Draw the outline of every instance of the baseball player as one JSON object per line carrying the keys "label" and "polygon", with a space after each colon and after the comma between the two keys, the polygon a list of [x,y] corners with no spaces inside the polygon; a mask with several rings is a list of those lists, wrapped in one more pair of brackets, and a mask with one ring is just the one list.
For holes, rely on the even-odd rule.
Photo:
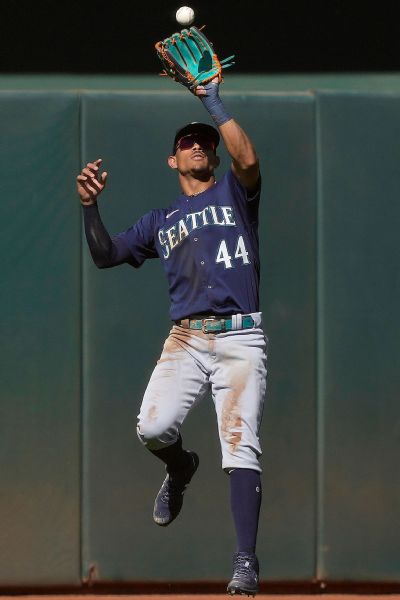
{"label": "baseball player", "polygon": [[[102,159],[88,163],[77,178],[77,188],[83,208],[86,237],[93,260],[100,269],[127,263],[138,269],[148,258],[160,258],[169,283],[171,329],[146,389],[138,418],[138,436],[146,448],[166,465],[166,477],[155,500],[153,518],[158,525],[167,526],[177,517],[182,507],[184,493],[199,465],[197,453],[182,448],[181,426],[192,407],[211,391],[216,412],[222,456],[222,467],[230,479],[231,507],[237,539],[237,547],[233,557],[233,575],[227,589],[230,594],[255,595],[258,590],[259,568],[255,551],[261,496],[259,431],[266,386],[266,343],[259,306],[259,289],[258,212],[261,184],[258,159],[252,142],[236,121],[227,111],[219,96],[218,79],[196,89],[196,93],[210,114],[216,126],[196,122],[187,124],[176,132],[168,162],[170,168],[176,171],[182,191],[168,207],[151,210],[125,231],[111,238],[100,218],[97,200],[106,185],[107,173],[102,171]],[[221,138],[232,160],[231,168],[217,181],[214,173],[220,162],[216,151]]]}

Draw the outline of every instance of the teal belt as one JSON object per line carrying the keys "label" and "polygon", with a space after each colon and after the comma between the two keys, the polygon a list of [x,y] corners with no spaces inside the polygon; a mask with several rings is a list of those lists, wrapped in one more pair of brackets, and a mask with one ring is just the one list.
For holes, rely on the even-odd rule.
{"label": "teal belt", "polygon": [[182,327],[197,330],[201,330],[205,333],[219,332],[223,332],[241,329],[248,329],[254,327],[254,321],[251,315],[243,315],[242,318],[241,326],[233,328],[233,322],[232,318],[208,317],[200,319],[184,319],[176,322],[176,324]]}

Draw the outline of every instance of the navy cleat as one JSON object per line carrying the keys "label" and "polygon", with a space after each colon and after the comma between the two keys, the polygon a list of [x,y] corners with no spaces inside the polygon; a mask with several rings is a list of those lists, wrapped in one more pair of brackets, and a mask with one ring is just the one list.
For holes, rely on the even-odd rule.
{"label": "navy cleat", "polygon": [[187,451],[191,459],[189,465],[183,469],[175,472],[168,473],[156,497],[153,512],[153,518],[156,523],[161,526],[168,526],[179,514],[183,504],[183,496],[186,489],[197,469],[199,464],[199,458],[197,454],[193,452]]}
{"label": "navy cleat", "polygon": [[251,554],[244,552],[239,552],[233,555],[233,574],[232,579],[228,585],[227,590],[228,594],[233,595],[238,594],[242,595],[255,596],[259,589],[259,567],[258,560],[255,554]]}

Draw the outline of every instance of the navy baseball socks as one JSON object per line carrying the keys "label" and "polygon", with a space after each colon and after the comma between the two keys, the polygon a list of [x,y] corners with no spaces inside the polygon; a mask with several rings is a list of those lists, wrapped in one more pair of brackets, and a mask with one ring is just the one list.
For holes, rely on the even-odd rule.
{"label": "navy baseball socks", "polygon": [[259,588],[259,566],[255,551],[259,517],[262,494],[260,474],[256,471],[248,469],[235,469],[230,474],[231,506],[237,537],[237,551],[233,557],[233,576],[226,589],[230,595],[238,594],[242,595],[255,596]]}
{"label": "navy baseball socks", "polygon": [[166,464],[167,475],[159,491],[155,500],[153,514],[153,519],[155,523],[161,526],[168,526],[179,514],[183,504],[183,496],[186,489],[197,469],[199,464],[199,458],[195,452],[182,450],[182,440],[180,436],[175,443],[160,450],[149,450]]}
{"label": "navy baseball socks", "polygon": [[[232,578],[228,585],[227,590],[230,595],[238,594],[242,595],[255,596],[259,588],[259,569],[258,560],[255,554],[255,550],[262,493],[260,474],[256,471],[248,469],[234,469],[230,474],[231,508],[236,530],[237,542],[237,551],[233,557],[233,573]],[[154,503],[153,518],[156,523],[161,526],[168,526],[179,514],[183,504],[183,495],[199,465],[199,459],[196,453],[183,450],[181,436],[176,443],[159,450],[149,451],[166,464],[167,475],[158,493]]]}

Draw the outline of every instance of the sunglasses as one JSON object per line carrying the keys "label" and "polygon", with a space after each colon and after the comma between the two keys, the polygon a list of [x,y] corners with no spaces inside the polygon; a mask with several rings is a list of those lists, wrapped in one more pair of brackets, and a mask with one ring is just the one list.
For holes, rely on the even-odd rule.
{"label": "sunglasses", "polygon": [[211,138],[206,136],[202,134],[190,134],[183,137],[177,142],[176,149],[186,150],[190,149],[197,143],[203,150],[208,151],[215,151],[216,146],[215,142]]}

